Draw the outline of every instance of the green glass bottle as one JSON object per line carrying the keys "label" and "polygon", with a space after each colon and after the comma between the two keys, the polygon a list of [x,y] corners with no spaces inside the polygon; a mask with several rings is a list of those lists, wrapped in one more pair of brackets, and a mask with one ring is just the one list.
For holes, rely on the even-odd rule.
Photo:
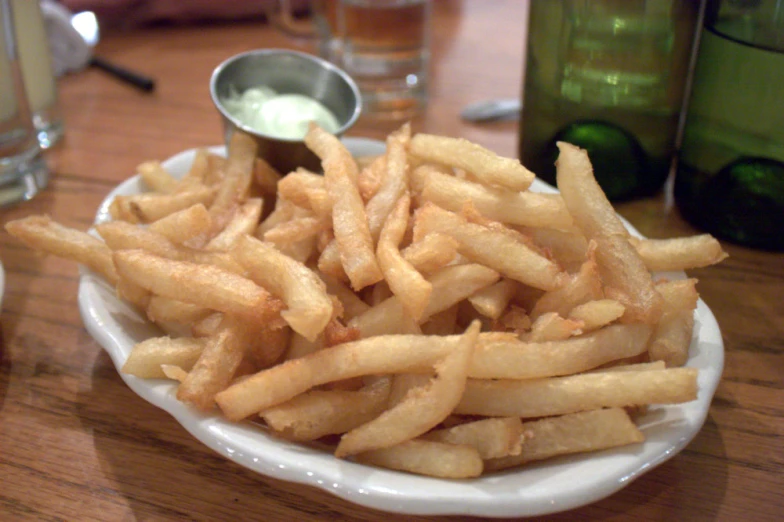
{"label": "green glass bottle", "polygon": [[650,195],[659,190],[670,172],[684,91],[701,0],[531,0],[519,142],[521,162],[547,182],[555,183],[556,141],[567,141],[588,150],[598,182],[611,200],[620,200]]}
{"label": "green glass bottle", "polygon": [[708,5],[699,50],[674,189],[675,200],[684,217],[696,225],[721,238],[756,248],[784,250],[784,92],[784,1],[754,0],[711,1]]}

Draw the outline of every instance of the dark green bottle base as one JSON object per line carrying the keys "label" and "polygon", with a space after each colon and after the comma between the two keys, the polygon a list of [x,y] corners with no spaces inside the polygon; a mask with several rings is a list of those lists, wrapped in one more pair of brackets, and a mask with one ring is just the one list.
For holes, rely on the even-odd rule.
{"label": "dark green bottle base", "polygon": [[523,163],[545,181],[555,185],[556,179],[555,162],[558,156],[557,141],[564,141],[580,147],[587,151],[593,167],[595,177],[609,199],[613,201],[620,201],[649,196],[660,190],[667,178],[670,168],[670,158],[653,158],[647,154],[636,138],[624,129],[614,124],[596,120],[585,120],[572,123],[557,133],[542,151],[523,151]]}
{"label": "dark green bottle base", "polygon": [[675,181],[674,194],[676,203],[685,219],[719,238],[749,247],[775,251],[784,251],[784,164],[767,158],[743,157],[727,165],[715,175],[706,175],[688,164],[680,163]]}

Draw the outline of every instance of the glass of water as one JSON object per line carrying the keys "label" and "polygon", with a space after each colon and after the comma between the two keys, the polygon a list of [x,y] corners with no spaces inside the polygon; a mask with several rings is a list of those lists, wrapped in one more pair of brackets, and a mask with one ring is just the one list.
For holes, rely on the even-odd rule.
{"label": "glass of water", "polygon": [[12,0],[0,0],[0,207],[31,199],[47,185],[49,177],[49,171],[43,158],[26,93],[18,49],[18,41],[16,37]]}

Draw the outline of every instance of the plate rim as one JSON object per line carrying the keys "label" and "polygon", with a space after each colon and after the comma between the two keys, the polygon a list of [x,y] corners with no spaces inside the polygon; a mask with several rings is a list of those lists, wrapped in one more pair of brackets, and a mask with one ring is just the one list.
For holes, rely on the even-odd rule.
{"label": "plate rim", "polygon": [[[96,275],[80,266],[78,304],[86,329],[110,356],[119,375],[132,391],[153,405],[166,411],[195,438],[224,457],[265,476],[316,487],[353,503],[374,509],[412,515],[472,515],[488,517],[535,516],[565,511],[601,500],[624,488],[635,479],[676,455],[699,433],[709,413],[710,404],[721,377],[724,361],[724,348],[719,327],[711,311],[701,298],[695,311],[698,329],[692,342],[715,344],[708,371],[699,371],[699,399],[683,405],[654,408],[667,414],[672,409],[684,409],[688,405],[697,406],[696,415],[683,418],[692,422],[686,435],[668,443],[668,450],[658,452],[656,457],[641,462],[622,476],[585,485],[578,491],[568,489],[533,501],[510,490],[503,494],[477,494],[470,496],[447,494],[452,489],[461,490],[479,483],[493,491],[493,482],[534,469],[556,465],[568,466],[588,460],[595,462],[597,456],[617,455],[625,449],[615,448],[596,453],[567,456],[480,478],[459,481],[422,477],[396,471],[379,469],[340,459],[300,444],[284,441],[249,423],[231,423],[216,415],[206,415],[178,401],[172,392],[176,385],[170,381],[142,379],[121,372],[124,344],[130,339],[124,331],[111,331],[106,328],[115,313],[136,314],[130,307],[120,302],[110,304],[126,308],[112,312],[93,305],[102,294],[113,296],[112,289]],[[114,187],[101,204],[96,214],[96,223],[107,220],[109,202],[118,192],[139,189],[141,180],[137,174]],[[262,435],[262,448],[269,446],[281,451],[287,458],[285,464],[271,456],[259,457],[259,451],[247,452],[245,438],[255,439]],[[328,469],[307,470],[292,464],[292,457],[312,453],[329,464]],[[385,478],[395,483],[402,481],[420,485],[415,490],[422,493],[414,497],[384,487]],[[383,150],[383,142],[367,138],[342,138],[346,146]],[[163,161],[163,165],[185,161],[195,153],[195,148],[182,151]],[[537,191],[558,192],[555,188],[537,179]],[[621,218],[634,234],[643,237],[626,219]],[[224,146],[207,147],[212,152],[226,151]],[[345,473],[355,478],[335,483]],[[356,476],[366,479],[358,486]],[[435,484],[449,486],[430,489]],[[703,340],[701,334],[711,334]]]}

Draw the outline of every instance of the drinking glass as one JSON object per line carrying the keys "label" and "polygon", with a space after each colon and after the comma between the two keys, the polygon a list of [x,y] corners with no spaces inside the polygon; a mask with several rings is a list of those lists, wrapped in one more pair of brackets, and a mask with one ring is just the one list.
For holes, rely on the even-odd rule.
{"label": "drinking glass", "polygon": [[21,201],[29,200],[48,184],[49,172],[42,155],[27,96],[19,56],[14,20],[13,0],[0,0],[0,206],[6,206]]}

